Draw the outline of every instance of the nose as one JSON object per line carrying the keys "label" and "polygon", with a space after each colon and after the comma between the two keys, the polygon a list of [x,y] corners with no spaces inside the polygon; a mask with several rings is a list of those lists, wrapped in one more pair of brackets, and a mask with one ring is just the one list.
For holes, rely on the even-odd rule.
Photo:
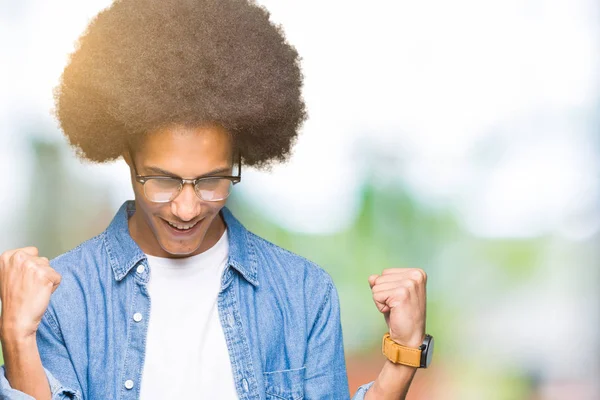
{"label": "nose", "polygon": [[201,201],[196,194],[192,184],[186,183],[176,198],[171,201],[171,212],[183,222],[187,222],[192,220],[200,214],[201,210]]}

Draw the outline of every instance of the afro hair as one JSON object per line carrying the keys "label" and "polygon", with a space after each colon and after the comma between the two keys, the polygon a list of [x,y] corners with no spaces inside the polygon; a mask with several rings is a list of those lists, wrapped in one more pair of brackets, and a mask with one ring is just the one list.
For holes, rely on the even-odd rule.
{"label": "afro hair", "polygon": [[270,21],[268,11],[249,0],[117,0],[95,17],[79,40],[55,91],[56,116],[65,135],[82,158],[95,162],[114,160],[124,154],[129,146],[156,129],[173,124],[196,126],[208,123],[219,123],[231,133],[236,148],[242,153],[245,164],[259,168],[268,168],[272,163],[286,161],[306,114],[301,92],[303,80],[298,53],[286,40],[281,28]]}

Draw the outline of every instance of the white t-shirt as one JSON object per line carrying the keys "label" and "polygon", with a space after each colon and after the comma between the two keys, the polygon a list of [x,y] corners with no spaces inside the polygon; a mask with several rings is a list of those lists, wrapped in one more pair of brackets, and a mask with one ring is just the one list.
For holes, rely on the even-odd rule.
{"label": "white t-shirt", "polygon": [[151,303],[144,367],[141,382],[141,400],[190,399],[237,399],[231,365],[222,327],[219,318],[217,303],[221,282],[221,276],[228,258],[229,244],[226,230],[222,237],[213,247],[202,253],[188,258],[174,259],[147,256],[150,269],[150,278],[148,287]]}

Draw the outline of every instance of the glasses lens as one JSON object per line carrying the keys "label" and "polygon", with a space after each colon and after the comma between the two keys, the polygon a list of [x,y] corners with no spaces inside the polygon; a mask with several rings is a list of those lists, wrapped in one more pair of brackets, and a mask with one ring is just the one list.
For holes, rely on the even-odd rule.
{"label": "glasses lens", "polygon": [[154,178],[149,178],[144,184],[144,191],[146,196],[150,201],[159,203],[168,202],[174,199],[180,191],[181,187],[181,182],[175,179],[165,178],[158,179]]}
{"label": "glasses lens", "polygon": [[204,179],[197,182],[195,188],[197,195],[202,199],[206,201],[219,201],[227,198],[231,191],[232,183],[229,179],[217,178],[211,179]]}

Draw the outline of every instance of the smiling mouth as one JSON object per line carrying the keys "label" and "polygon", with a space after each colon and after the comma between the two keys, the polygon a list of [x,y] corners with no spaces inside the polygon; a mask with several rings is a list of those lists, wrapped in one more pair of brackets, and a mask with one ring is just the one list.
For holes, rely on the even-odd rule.
{"label": "smiling mouth", "polygon": [[170,228],[178,232],[185,233],[190,231],[195,227],[196,227],[201,220],[199,220],[191,224],[183,224],[175,223],[165,220],[163,220]]}

